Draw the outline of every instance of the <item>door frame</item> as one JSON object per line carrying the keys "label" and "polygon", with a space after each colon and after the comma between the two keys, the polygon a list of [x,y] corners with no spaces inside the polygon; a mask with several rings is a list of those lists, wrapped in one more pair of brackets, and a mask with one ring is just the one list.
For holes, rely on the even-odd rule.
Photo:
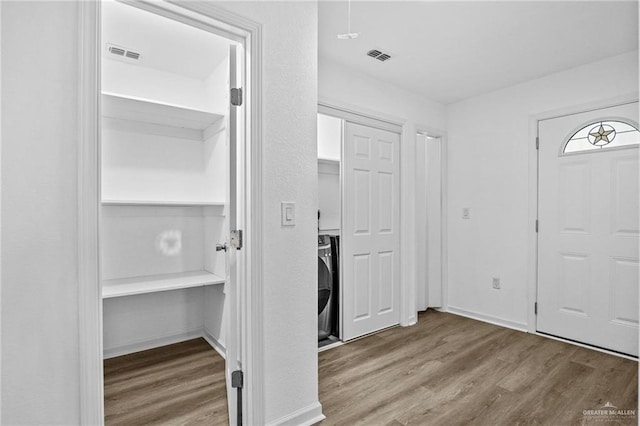
{"label": "door frame", "polygon": [[631,92],[626,94],[562,108],[540,112],[529,116],[528,153],[528,217],[527,221],[528,233],[527,300],[527,332],[551,338],[584,347],[618,356],[628,357],[617,353],[564,339],[537,333],[537,317],[533,306],[537,302],[538,266],[538,234],[535,229],[538,216],[538,189],[539,165],[538,150],[535,145],[538,137],[538,125],[540,121],[550,119],[631,103],[638,102],[639,92]]}
{"label": "door frame", "polygon": [[[446,312],[448,308],[448,160],[448,145],[447,141],[448,139],[447,132],[420,124],[416,125],[415,134],[422,134],[441,139],[441,153],[440,157],[441,165],[441,229],[441,272],[442,302],[442,306],[436,309],[440,311]],[[420,267],[420,263],[416,261],[416,269]]]}
{"label": "door frame", "polygon": [[[245,242],[244,250],[238,252],[242,266],[239,271],[241,334],[240,355],[245,375],[243,410],[247,424],[264,424],[264,358],[262,268],[261,256],[262,242],[262,188],[261,177],[262,163],[262,25],[209,3],[189,2],[161,2],[146,0],[124,0],[129,4],[176,20],[219,33],[243,44],[245,67],[244,95],[245,103],[244,145],[241,150],[244,169],[240,174],[244,195],[240,203],[243,214]],[[102,297],[101,292],[99,253],[100,169],[100,75],[101,53],[99,1],[80,1],[78,5],[79,56],[78,65],[78,163],[77,213],[79,341],[80,405],[80,424],[103,424],[104,418]]]}
{"label": "door frame", "polygon": [[[415,241],[408,237],[414,236],[414,229],[409,220],[405,220],[410,209],[409,202],[413,202],[413,196],[406,193],[407,183],[413,179],[402,165],[410,163],[413,153],[407,145],[411,133],[415,133],[413,128],[409,129],[406,120],[400,117],[366,109],[353,105],[331,99],[321,98],[318,103],[318,113],[328,115],[358,124],[398,133],[400,137],[400,215],[401,220],[400,235],[400,325],[405,326],[414,325],[417,321],[415,305],[416,298],[415,287],[415,271],[411,268],[407,268],[408,256],[414,253]],[[344,162],[341,157],[340,168],[342,186],[344,172],[343,168]],[[341,328],[343,323],[341,307],[339,315]],[[340,303],[343,307],[343,292],[340,292]],[[342,257],[341,257],[340,274],[342,283]]]}

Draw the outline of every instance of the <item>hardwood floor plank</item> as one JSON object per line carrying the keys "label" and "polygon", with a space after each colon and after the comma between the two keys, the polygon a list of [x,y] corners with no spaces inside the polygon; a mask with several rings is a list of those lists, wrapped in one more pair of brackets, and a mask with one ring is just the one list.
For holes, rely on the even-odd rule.
{"label": "hardwood floor plank", "polygon": [[[545,425],[602,424],[605,419],[583,414],[583,410],[599,410],[608,402],[623,410],[637,410],[638,366],[636,362],[538,336],[512,330],[445,313],[429,311],[419,315],[419,323],[412,327],[390,329],[320,353],[319,357],[319,394],[326,418],[322,425],[481,425],[540,424]],[[105,361],[105,412],[107,425],[222,425],[228,423],[223,359],[201,338],[167,347],[111,359]],[[637,424],[637,417],[607,419],[611,424]]]}
{"label": "hardwood floor plank", "polygon": [[217,354],[204,339],[196,339],[115,358],[104,361],[105,387],[105,424],[109,426],[123,425],[227,425],[228,421],[224,359]]}
{"label": "hardwood floor plank", "polygon": [[[637,362],[579,347],[543,337],[504,328],[458,316],[429,310],[420,314],[418,324],[411,327],[390,329],[323,352],[319,354],[319,392],[325,418],[322,425],[497,425],[530,424],[554,425],[591,424],[594,419],[583,416],[583,410],[599,409],[608,401],[625,410],[637,410]],[[636,424],[638,418],[615,420],[620,424]]]}

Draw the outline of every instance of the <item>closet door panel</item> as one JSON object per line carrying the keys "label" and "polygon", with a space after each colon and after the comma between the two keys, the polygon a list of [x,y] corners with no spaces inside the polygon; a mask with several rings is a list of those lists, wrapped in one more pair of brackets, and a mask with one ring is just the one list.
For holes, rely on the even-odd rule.
{"label": "closet door panel", "polygon": [[346,341],[377,330],[398,324],[400,319],[399,308],[399,213],[400,209],[399,180],[399,134],[348,122],[345,126],[344,184],[343,217],[344,229],[342,242],[344,277],[343,289],[344,293],[343,336]]}

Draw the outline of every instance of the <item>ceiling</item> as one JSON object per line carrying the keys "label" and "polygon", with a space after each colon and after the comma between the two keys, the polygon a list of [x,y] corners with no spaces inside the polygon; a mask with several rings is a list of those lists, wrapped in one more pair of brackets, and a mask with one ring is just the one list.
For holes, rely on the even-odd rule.
{"label": "ceiling", "polygon": [[[638,51],[638,1],[604,1],[476,1],[422,2],[388,1],[352,1],[351,32],[359,32],[361,36],[352,40],[338,40],[336,34],[347,32],[347,0],[319,2],[319,60],[328,59],[437,101],[447,104],[633,50]],[[392,58],[384,63],[365,55],[372,48],[391,54]]]}
{"label": "ceiling", "polygon": [[111,59],[105,45],[109,43],[141,53],[140,60],[130,63],[176,74],[200,80],[206,79],[227,55],[230,42],[224,38],[200,29],[130,6],[112,1],[104,1],[102,8],[102,31],[103,57]]}

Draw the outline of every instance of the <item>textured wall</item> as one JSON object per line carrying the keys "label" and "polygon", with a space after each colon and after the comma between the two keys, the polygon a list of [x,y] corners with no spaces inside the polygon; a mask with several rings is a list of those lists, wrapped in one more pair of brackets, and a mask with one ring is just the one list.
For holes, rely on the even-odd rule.
{"label": "textured wall", "polygon": [[[524,328],[527,324],[528,236],[529,194],[528,169],[529,117],[543,112],[605,99],[638,91],[638,53],[630,53],[580,67],[453,104],[447,108],[448,118],[449,240],[449,306],[491,317],[499,321]],[[491,277],[500,277],[502,287],[499,292],[492,289]],[[462,207],[471,207],[471,220],[461,220]]]}
{"label": "textured wall", "polygon": [[77,25],[76,4],[71,2],[2,2],[2,150],[2,288],[2,424],[75,424],[79,421],[78,320],[76,264],[77,237],[76,228],[76,175]]}

